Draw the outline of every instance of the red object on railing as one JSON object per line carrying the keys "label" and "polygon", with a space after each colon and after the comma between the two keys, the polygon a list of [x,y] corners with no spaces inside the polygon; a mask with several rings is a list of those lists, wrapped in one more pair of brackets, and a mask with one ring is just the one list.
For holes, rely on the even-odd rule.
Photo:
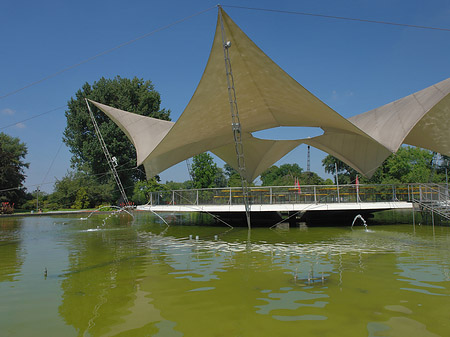
{"label": "red object on railing", "polygon": [[301,194],[301,187],[299,181],[299,179],[297,178],[295,178],[295,186],[298,190],[298,193]]}

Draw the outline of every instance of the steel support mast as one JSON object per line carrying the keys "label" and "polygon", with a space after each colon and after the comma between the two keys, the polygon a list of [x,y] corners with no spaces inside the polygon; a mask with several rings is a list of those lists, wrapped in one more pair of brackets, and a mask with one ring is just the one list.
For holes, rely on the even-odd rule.
{"label": "steel support mast", "polygon": [[231,42],[227,40],[222,17],[221,7],[219,5],[219,13],[222,37],[227,82],[228,92],[232,122],[232,128],[234,139],[237,158],[238,168],[241,180],[243,197],[248,228],[251,229],[250,211],[250,207],[248,193],[248,184],[246,174],[244,151],[242,140],[242,132],[237,103],[234,81],[229,53],[229,49],[231,46]]}
{"label": "steel support mast", "polygon": [[308,145],[307,148],[307,170],[305,171],[310,172],[310,145]]}
{"label": "steel support mast", "polygon": [[107,160],[109,166],[112,172],[117,185],[124,201],[125,207],[129,206],[130,204],[127,197],[124,189],[120,179],[116,170],[118,164],[116,158],[111,156],[108,150],[99,128],[96,121],[89,104],[87,98],[85,98],[86,103],[88,108],[91,119],[94,126],[95,132],[100,143],[103,151]]}

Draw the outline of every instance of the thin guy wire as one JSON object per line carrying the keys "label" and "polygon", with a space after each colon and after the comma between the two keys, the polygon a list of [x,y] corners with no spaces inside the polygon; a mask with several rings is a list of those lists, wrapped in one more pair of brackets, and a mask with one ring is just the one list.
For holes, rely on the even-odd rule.
{"label": "thin guy wire", "polygon": [[[399,26],[422,29],[445,31],[450,31],[450,29],[445,28],[417,25],[406,24],[376,20],[372,20],[337,16],[319,14],[315,13],[280,10],[261,8],[227,5],[221,5],[224,7],[261,11],[298,15],[318,17],[360,22],[380,24]],[[139,37],[124,43],[71,66],[21,88],[0,97],[0,99],[14,94],[34,85],[56,76],[59,74],[88,62],[96,58],[109,53],[122,47],[127,45],[163,30],[196,16],[204,13],[218,6],[215,6],[180,20]],[[1,130],[8,128],[22,122],[32,119],[61,108],[61,107],[46,112],[1,128],[0,129]]]}
{"label": "thin guy wire", "polygon": [[1,127],[0,130],[2,130],[16,125],[30,120],[55,111],[67,107],[67,105],[63,105],[39,114],[33,116],[20,121]]}
{"label": "thin guy wire", "polygon": [[52,168],[55,161],[61,149],[63,144],[65,143],[61,142],[57,151],[51,163],[47,172],[42,181],[41,185],[44,184],[45,180],[47,177],[51,169]]}
{"label": "thin guy wire", "polygon": [[[23,186],[1,189],[0,192],[4,192],[8,191],[17,190],[24,188],[28,190],[32,187],[53,184],[61,180],[56,179],[56,181],[47,182],[40,184],[28,184]],[[107,172],[92,174],[85,174],[85,176],[104,176],[109,174],[113,174],[109,171],[105,171]],[[117,172],[123,172],[133,170],[138,170],[142,172],[141,170],[136,167],[132,167],[134,168],[129,168],[121,170],[117,170]],[[131,187],[129,186],[124,189]]]}
{"label": "thin guy wire", "polygon": [[191,15],[167,25],[156,29],[150,32],[138,37],[118,45],[79,62],[56,72],[45,77],[41,79],[31,83],[25,86],[0,96],[0,99],[13,95],[23,90],[52,78],[60,74],[89,62],[97,58],[110,53],[123,47],[145,38],[166,29],[170,28],[175,25],[183,22],[209,11],[218,6],[215,6],[199,12],[195,14]]}
{"label": "thin guy wire", "polygon": [[240,6],[226,5],[222,5],[222,7],[236,8],[241,9],[253,10],[270,12],[299,15],[306,16],[319,17],[350,21],[379,24],[398,26],[413,28],[433,30],[444,31],[449,31],[450,33],[450,28],[446,28],[427,26],[407,24],[377,20],[362,19],[356,18],[345,17],[313,13],[292,11],[261,8],[248,7]]}

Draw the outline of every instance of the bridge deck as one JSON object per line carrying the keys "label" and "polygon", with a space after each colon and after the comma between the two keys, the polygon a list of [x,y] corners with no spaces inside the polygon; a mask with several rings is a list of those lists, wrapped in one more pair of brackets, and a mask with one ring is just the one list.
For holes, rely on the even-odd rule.
{"label": "bridge deck", "polygon": [[[280,204],[251,204],[251,212],[276,212],[305,211],[355,211],[359,210],[364,211],[376,211],[396,209],[412,209],[414,205],[410,202],[400,201],[394,201],[390,202],[350,202],[332,203],[308,204],[302,203]],[[177,205],[167,204],[165,205],[142,205],[137,207],[137,210],[159,212],[198,212],[221,213],[231,212],[229,213],[245,212],[245,205],[204,205],[200,204],[186,205]]]}
{"label": "bridge deck", "polygon": [[[357,184],[359,185],[318,185],[296,186],[262,186],[249,188],[248,196],[252,212],[316,211],[386,210],[393,209],[412,209],[413,205],[411,201],[416,197],[425,193],[414,184],[380,185]],[[137,207],[138,209],[159,212],[244,212],[245,208],[241,189],[236,187],[226,188],[196,189],[151,192],[149,204]]]}
{"label": "bridge deck", "polygon": [[[286,186],[251,187],[248,194],[252,216],[252,225],[261,226],[265,224],[272,224],[280,219],[292,222],[304,222],[308,224],[329,223],[342,223],[347,224],[352,221],[355,215],[361,214],[365,216],[378,211],[389,210],[414,210],[414,204],[432,204],[442,213],[441,208],[445,205],[445,211],[449,213],[448,187],[429,184],[397,184],[395,185],[334,185]],[[149,203],[136,208],[143,211],[176,213],[197,212],[209,213],[218,218],[240,224],[244,223],[245,207],[241,188],[214,188],[212,189],[195,189],[151,192]]]}

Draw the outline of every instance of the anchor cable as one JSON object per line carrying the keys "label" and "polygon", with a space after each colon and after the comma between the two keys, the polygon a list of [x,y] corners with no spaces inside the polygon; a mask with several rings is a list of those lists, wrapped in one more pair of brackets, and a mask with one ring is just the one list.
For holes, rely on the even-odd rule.
{"label": "anchor cable", "polygon": [[227,5],[222,5],[222,7],[226,7],[233,8],[260,11],[288,14],[307,16],[324,18],[341,20],[352,21],[367,23],[379,24],[405,27],[423,29],[431,30],[446,31],[450,32],[450,28],[435,27],[429,26],[417,25],[394,22],[375,20],[356,18],[337,16],[329,15],[314,13],[293,11],[281,10],[263,8],[247,7],[243,6]]}
{"label": "anchor cable", "polygon": [[112,52],[136,42],[161,31],[168,29],[176,25],[207,12],[218,6],[214,6],[186,17],[164,26],[158,28],[141,36],[137,37],[108,49],[97,54],[87,58],[79,62],[69,66],[49,75],[26,85],[13,91],[7,93],[1,96],[0,95],[0,99],[2,99],[15,94],[23,90],[43,82],[47,80],[57,76],[63,73],[87,63]]}

